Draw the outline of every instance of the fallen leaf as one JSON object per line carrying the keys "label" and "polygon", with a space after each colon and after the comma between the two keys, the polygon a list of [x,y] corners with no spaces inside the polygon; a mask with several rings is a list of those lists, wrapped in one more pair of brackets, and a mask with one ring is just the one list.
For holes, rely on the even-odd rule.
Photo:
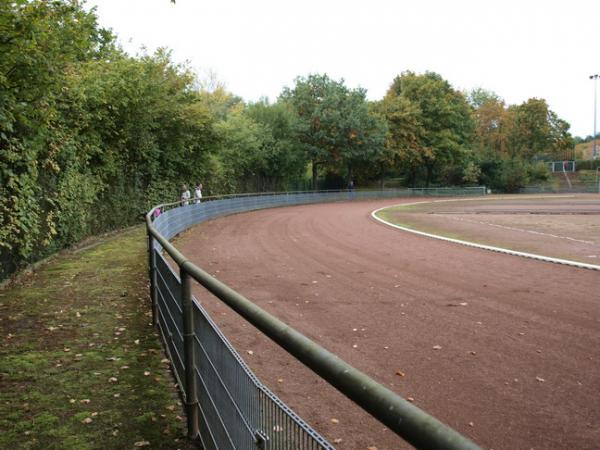
{"label": "fallen leaf", "polygon": [[84,419],[83,418],[82,423],[87,424],[91,423],[93,421],[92,418],[88,417]]}
{"label": "fallen leaf", "polygon": [[150,445],[149,441],[137,441],[139,442],[135,442],[134,445],[136,447],[145,447]]}
{"label": "fallen leaf", "polygon": [[339,420],[335,418],[332,418],[331,421],[333,424],[338,424],[339,422]]}
{"label": "fallen leaf", "polygon": [[119,380],[115,377],[110,377],[108,380],[109,383],[117,383],[118,381]]}
{"label": "fallen leaf", "polygon": [[80,403],[84,404],[88,404],[92,401],[89,399],[83,399],[79,401],[81,402]]}
{"label": "fallen leaf", "polygon": [[137,339],[135,341],[134,339],[134,343],[137,345],[139,345],[140,341],[141,340]]}
{"label": "fallen leaf", "polygon": [[150,372],[149,371],[145,371],[144,374],[144,376],[149,376],[150,374]]}
{"label": "fallen leaf", "polygon": [[342,439],[341,438],[337,438],[333,440],[333,443],[338,444],[342,442]]}
{"label": "fallen leaf", "polygon": [[398,369],[399,370],[396,370],[395,374],[401,377],[404,377],[405,375],[405,373]]}

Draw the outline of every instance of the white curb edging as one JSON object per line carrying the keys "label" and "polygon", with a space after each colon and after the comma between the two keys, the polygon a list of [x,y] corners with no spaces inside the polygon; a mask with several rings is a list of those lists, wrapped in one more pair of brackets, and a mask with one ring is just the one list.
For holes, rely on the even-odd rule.
{"label": "white curb edging", "polygon": [[380,208],[371,212],[371,216],[376,220],[391,227],[419,235],[471,247],[510,255],[517,256],[548,262],[576,267],[586,269],[600,271],[600,265],[589,264],[580,262],[524,252],[523,252],[466,241],[420,231],[394,224],[383,219],[376,215],[380,211],[398,206],[409,206],[426,203],[434,203],[448,201],[457,201],[454,199],[450,200],[445,200],[425,201],[388,206]]}

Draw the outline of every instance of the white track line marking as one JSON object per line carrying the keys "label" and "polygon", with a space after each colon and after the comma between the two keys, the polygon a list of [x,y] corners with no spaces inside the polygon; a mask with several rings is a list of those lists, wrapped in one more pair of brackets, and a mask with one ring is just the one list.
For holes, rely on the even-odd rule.
{"label": "white track line marking", "polygon": [[[448,201],[459,201],[456,199],[442,200],[425,201],[388,206],[377,209],[371,212],[371,216],[376,220],[388,226],[415,234],[471,247],[510,255],[523,257],[537,260],[587,269],[600,271],[600,265],[596,265],[570,260],[555,258],[542,255],[516,251],[508,249],[497,247],[456,239],[450,238],[443,236],[424,232],[397,225],[387,221],[377,216],[377,213],[383,210],[399,206],[409,206],[426,203],[434,203]],[[480,197],[475,199],[459,199],[462,200],[483,200]]]}

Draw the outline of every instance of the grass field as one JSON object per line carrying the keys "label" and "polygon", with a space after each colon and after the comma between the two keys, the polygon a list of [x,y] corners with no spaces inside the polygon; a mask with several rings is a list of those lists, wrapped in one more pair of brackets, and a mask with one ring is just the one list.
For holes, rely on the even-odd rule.
{"label": "grass field", "polygon": [[148,297],[144,233],[141,227],[112,237],[88,242],[86,248],[61,254],[32,273],[24,274],[16,284],[0,291],[0,448],[57,449],[186,448],[183,413],[160,343],[152,327]]}

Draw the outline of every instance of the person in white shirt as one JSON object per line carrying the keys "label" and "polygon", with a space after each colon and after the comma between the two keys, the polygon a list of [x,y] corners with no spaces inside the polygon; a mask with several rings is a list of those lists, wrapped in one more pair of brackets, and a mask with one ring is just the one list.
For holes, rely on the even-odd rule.
{"label": "person in white shirt", "polygon": [[194,193],[195,203],[197,204],[201,202],[202,196],[202,184],[199,182],[198,182],[195,188]]}
{"label": "person in white shirt", "polygon": [[191,197],[191,195],[189,189],[188,190],[187,185],[184,184],[182,187],[182,191],[181,196],[182,205],[189,205],[189,201]]}

